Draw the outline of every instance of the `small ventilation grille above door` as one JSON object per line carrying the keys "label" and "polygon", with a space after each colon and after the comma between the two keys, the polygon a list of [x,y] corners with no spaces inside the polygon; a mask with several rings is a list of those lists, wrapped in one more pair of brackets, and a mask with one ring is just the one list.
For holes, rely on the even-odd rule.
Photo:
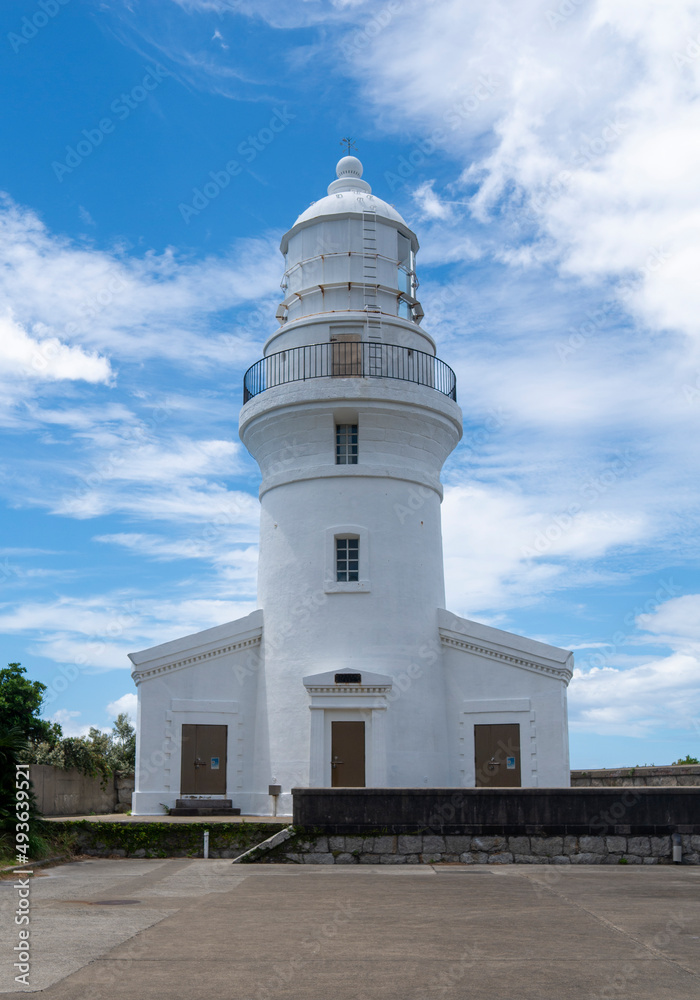
{"label": "small ventilation grille above door", "polygon": [[335,673],[335,683],[361,683],[361,673]]}

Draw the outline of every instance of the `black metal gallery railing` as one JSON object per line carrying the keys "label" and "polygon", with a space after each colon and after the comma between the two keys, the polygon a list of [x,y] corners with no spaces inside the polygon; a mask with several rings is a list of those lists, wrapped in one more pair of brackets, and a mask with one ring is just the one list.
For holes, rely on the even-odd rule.
{"label": "black metal gallery railing", "polygon": [[263,358],[250,367],[244,375],[244,402],[272,387],[287,383],[325,377],[352,377],[396,379],[430,387],[456,401],[456,375],[448,365],[432,355],[401,346],[374,342],[358,342],[336,341],[288,349]]}

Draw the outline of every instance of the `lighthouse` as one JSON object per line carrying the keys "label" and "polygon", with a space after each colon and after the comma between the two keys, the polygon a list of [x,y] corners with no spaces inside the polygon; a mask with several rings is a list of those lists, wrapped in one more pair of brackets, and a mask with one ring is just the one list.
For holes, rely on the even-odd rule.
{"label": "lighthouse", "polygon": [[326,195],[305,210],[282,239],[282,296],[260,359],[244,375],[240,438],[261,469],[258,610],[248,617],[131,655],[139,697],[136,815],[160,811],[154,806],[240,809],[249,814],[290,813],[293,787],[441,787],[569,785],[566,688],[572,672],[572,653],[456,616],[445,609],[441,516],[441,467],[462,438],[455,373],[437,354],[418,296],[417,237],[394,208],[373,193],[357,157],[341,158]]}
{"label": "lighthouse", "polygon": [[[415,262],[419,241],[394,208],[373,195],[358,158],[349,155],[339,161],[327,195],[301,214],[280,245],[285,258],[280,326],[266,341],[263,359],[246,375],[240,434],[262,473],[259,575],[259,602],[265,613],[263,648],[265,683],[258,711],[269,727],[269,763],[259,758],[285,785],[331,784],[337,770],[349,767],[345,757],[364,749],[365,774],[355,776],[374,785],[445,784],[448,776],[444,679],[437,663],[437,610],[445,604],[440,514],[442,465],[461,437],[462,424],[452,369],[436,358],[436,343],[422,327]],[[346,733],[342,747],[334,747],[333,730]],[[335,685],[335,675],[362,678]],[[398,676],[409,679],[402,690],[393,688]],[[401,713],[387,710],[401,700]]]}

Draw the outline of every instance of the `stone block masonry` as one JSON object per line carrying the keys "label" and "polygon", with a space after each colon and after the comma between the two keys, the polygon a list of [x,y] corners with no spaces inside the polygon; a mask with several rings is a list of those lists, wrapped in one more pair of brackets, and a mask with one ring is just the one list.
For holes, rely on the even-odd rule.
{"label": "stone block masonry", "polygon": [[700,787],[700,765],[668,765],[666,766],[648,766],[624,768],[613,768],[571,771],[571,787]]}
{"label": "stone block masonry", "polygon": [[[386,865],[407,864],[473,864],[602,865],[626,864],[635,865],[672,864],[672,836],[580,836],[506,835],[498,836],[438,835],[431,833],[329,836],[321,834],[312,836],[305,830],[297,830],[290,840],[258,859],[257,863]],[[682,865],[700,865],[700,835],[682,835]]]}

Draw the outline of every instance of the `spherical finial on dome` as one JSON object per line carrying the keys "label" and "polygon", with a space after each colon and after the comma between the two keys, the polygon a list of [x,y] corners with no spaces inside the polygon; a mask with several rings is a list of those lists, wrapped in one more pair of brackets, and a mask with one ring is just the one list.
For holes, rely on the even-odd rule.
{"label": "spherical finial on dome", "polygon": [[363,167],[361,161],[355,156],[348,155],[341,158],[338,162],[336,168],[336,174],[338,178],[352,177],[361,178],[363,173]]}
{"label": "spherical finial on dome", "polygon": [[328,194],[340,195],[345,192],[358,192],[371,194],[371,187],[366,181],[362,180],[363,166],[357,157],[347,154],[338,161],[336,168],[337,179],[328,186]]}

